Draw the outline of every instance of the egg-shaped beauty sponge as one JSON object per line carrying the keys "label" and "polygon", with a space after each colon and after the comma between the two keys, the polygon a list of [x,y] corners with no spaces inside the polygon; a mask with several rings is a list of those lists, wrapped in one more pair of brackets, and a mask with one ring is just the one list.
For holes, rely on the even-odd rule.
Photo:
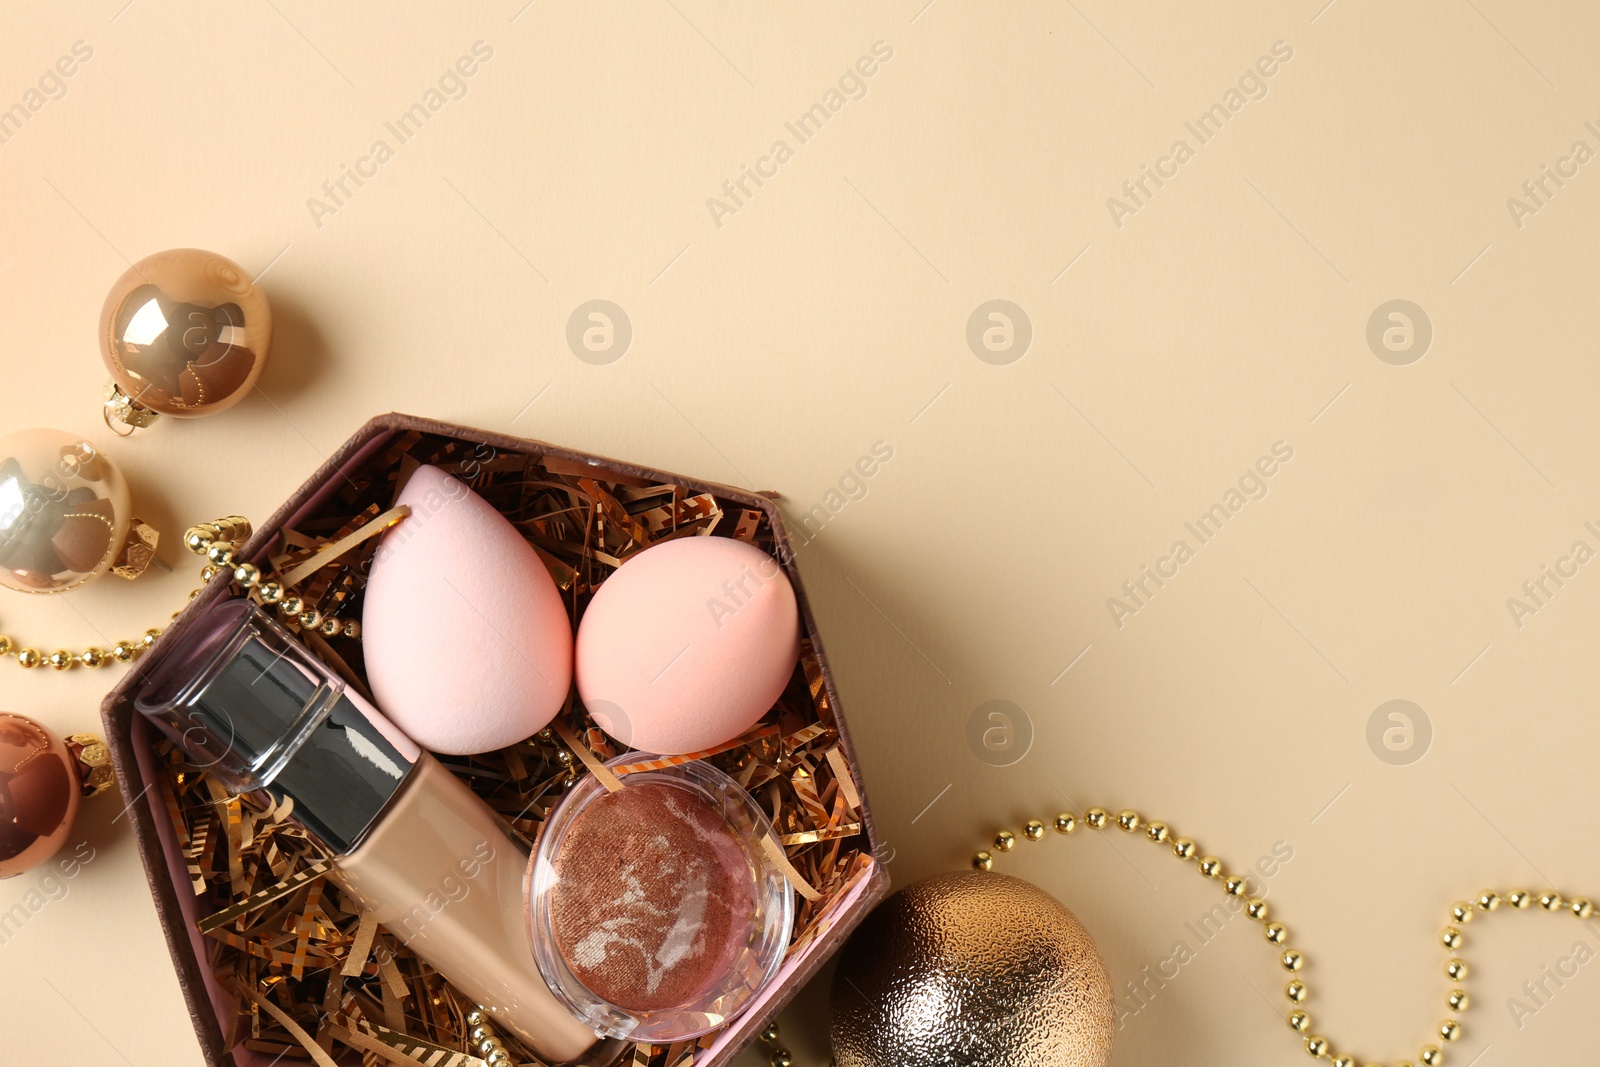
{"label": "egg-shaped beauty sponge", "polygon": [[369,684],[381,710],[422,747],[445,754],[472,754],[495,750],[525,739],[545,726],[565,702],[571,679],[573,632],[559,592],[536,552],[501,514],[462,483],[430,465],[417,468],[396,503],[409,505],[412,513],[383,536],[373,560],[362,613],[363,646]]}
{"label": "egg-shaped beauty sponge", "polygon": [[713,747],[743,734],[773,706],[793,674],[799,651],[799,617],[795,593],[778,562],[758,548],[721,536],[691,536],[658,544],[630,558],[600,586],[583,615],[576,642],[575,669],[577,688],[586,709],[601,728],[628,747],[661,754],[683,754]]}

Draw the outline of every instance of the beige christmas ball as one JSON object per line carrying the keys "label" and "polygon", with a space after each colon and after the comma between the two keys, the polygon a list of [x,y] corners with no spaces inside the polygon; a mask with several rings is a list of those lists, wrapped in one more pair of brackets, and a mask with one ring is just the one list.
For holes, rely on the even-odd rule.
{"label": "beige christmas ball", "polygon": [[195,418],[227,409],[244,398],[262,375],[270,350],[273,326],[271,309],[264,294],[242,267],[221,255],[196,248],[166,250],[138,261],[116,281],[104,304],[98,327],[101,355],[115,385],[108,396],[108,418],[134,426],[145,425],[158,414]]}
{"label": "beige christmas ball", "polygon": [[1031,883],[995,873],[963,872],[935,876],[893,894],[863,922],[844,947],[831,993],[830,1028],[837,1067],[1103,1067],[1109,1060],[1116,1020],[1110,979],[1093,939],[1070,910]]}
{"label": "beige christmas ball", "polygon": [[129,490],[119,469],[89,441],[65,431],[41,428],[18,431],[0,437],[0,584],[22,592],[51,593],[67,590],[111,570],[126,545],[134,520]]}

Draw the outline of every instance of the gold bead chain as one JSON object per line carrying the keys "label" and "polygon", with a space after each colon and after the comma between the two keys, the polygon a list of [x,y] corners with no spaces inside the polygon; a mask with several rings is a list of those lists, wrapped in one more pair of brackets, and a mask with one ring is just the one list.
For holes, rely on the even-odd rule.
{"label": "gold bead chain", "polygon": [[[359,622],[336,620],[304,605],[299,597],[287,593],[279,582],[263,581],[259,569],[250,563],[234,563],[235,543],[248,539],[252,531],[247,518],[231,516],[190,528],[182,539],[186,547],[209,560],[201,572],[201,585],[190,592],[187,599],[192,600],[214,576],[229,567],[234,581],[244,590],[254,590],[263,604],[275,605],[280,613],[306,629],[315,630],[328,637],[359,635]],[[65,649],[44,653],[0,632],[0,658],[13,657],[24,670],[45,666],[62,672],[77,667],[97,669],[113,662],[128,663],[137,659],[162,634],[164,627],[151,627],[135,639],[118,641],[106,650],[92,645],[76,652]],[[181,609],[169,615],[168,623],[181,613]]]}
{"label": "gold bead chain", "polygon": [[209,560],[202,572],[202,580],[206,582],[226,568],[231,569],[233,581],[246,592],[253,592],[263,605],[274,606],[284,618],[298,623],[301,628],[321,633],[324,637],[357,637],[360,632],[359,622],[352,620],[340,620],[305,605],[300,597],[286,590],[280,582],[264,578],[257,565],[236,561],[236,540],[246,540],[250,534],[249,522],[236,516],[219,522],[195,526],[186,531],[183,540],[185,547]]}
{"label": "gold bead chain", "polygon": [[769,1062],[772,1067],[792,1067],[793,1058],[790,1052],[780,1042],[778,1021],[774,1019],[759,1033],[759,1041],[769,1049]]}
{"label": "gold bead chain", "polygon": [[[1303,952],[1290,946],[1288,929],[1270,918],[1267,901],[1253,895],[1247,877],[1228,873],[1219,858],[1204,854],[1192,839],[1176,836],[1166,823],[1145,820],[1135,811],[1123,810],[1114,816],[1101,807],[1087,808],[1081,821],[1094,831],[1114,826],[1130,834],[1139,834],[1156,845],[1169,845],[1174,857],[1194,864],[1204,878],[1220,881],[1228,896],[1244,899],[1245,915],[1261,924],[1266,941],[1279,948],[1278,964],[1291,976],[1283,992],[1291,1007],[1286,1016],[1287,1025],[1302,1037],[1304,1048],[1311,1057],[1330,1060],[1334,1067],[1359,1067],[1359,1061],[1351,1054],[1336,1052],[1328,1039],[1313,1031],[1311,1016],[1300,1007],[1310,994],[1299,974],[1307,964]],[[1536,903],[1545,911],[1567,913],[1586,920],[1596,912],[1591,901],[1583,897],[1566,898],[1552,888],[1537,894],[1515,888],[1502,896],[1498,891],[1486,890],[1472,902],[1458,901],[1450,908],[1450,921],[1441,931],[1440,942],[1450,955],[1443,972],[1453,985],[1444,1000],[1450,1015],[1439,1024],[1435,1039],[1445,1045],[1459,1040],[1463,1032],[1456,1015],[1469,1007],[1470,999],[1461,983],[1469,973],[1467,964],[1456,954],[1466,939],[1461,928],[1471,922],[1476,914],[1496,912],[1503,903],[1523,911]],[[1016,846],[1018,836],[1009,830],[998,831],[989,848],[977,851],[970,860],[974,870],[992,871],[997,853],[1010,853]],[[1417,1062],[1426,1067],[1438,1067],[1445,1062],[1442,1044],[1428,1043],[1419,1050]],[[1050,826],[1062,837],[1074,834],[1080,819],[1068,811],[1055,815]],[[1031,843],[1047,836],[1047,824],[1032,818],[1024,824],[1023,838]],[[1398,1060],[1392,1067],[1415,1067],[1410,1060]],[[1383,1067],[1377,1063],[1368,1063],[1365,1067]]]}
{"label": "gold bead chain", "polygon": [[464,1017],[469,1028],[468,1038],[476,1052],[488,1067],[513,1067],[514,1062],[492,1026],[489,1014],[480,1007],[473,1007]]}
{"label": "gold bead chain", "polygon": [[[90,645],[77,653],[63,648],[44,654],[34,647],[21,644],[10,635],[0,634],[0,657],[14,657],[19,667],[30,670],[45,665],[60,672],[79,667],[95,670],[113,662],[130,664],[154,643],[165,627],[153,627],[144,631],[137,639],[116,641],[109,650]],[[211,525],[219,529],[241,530],[246,538],[250,531],[248,520],[231,515]],[[187,599],[192,600],[215,572],[202,571],[202,585],[190,591]],[[181,613],[180,609],[171,613],[168,624]]]}

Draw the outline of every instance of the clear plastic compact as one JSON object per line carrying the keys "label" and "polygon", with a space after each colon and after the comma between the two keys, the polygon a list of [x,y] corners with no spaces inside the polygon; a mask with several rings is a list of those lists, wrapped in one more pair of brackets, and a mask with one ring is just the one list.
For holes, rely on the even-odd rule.
{"label": "clear plastic compact", "polygon": [[[544,826],[526,876],[528,915],[537,965],[551,990],[598,1033],[639,1042],[667,1043],[696,1037],[722,1026],[741,1011],[775,975],[785,956],[794,920],[794,891],[772,854],[781,851],[770,822],[748,792],[726,774],[700,760],[684,764],[623,774],[621,790],[610,791],[592,775],[582,781],[561,801]],[[608,763],[612,769],[654,760],[649,754],[628,753]]]}

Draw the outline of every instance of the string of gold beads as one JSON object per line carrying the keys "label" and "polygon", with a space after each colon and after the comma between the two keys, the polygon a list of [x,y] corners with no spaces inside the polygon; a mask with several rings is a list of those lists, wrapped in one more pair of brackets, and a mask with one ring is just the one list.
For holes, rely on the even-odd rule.
{"label": "string of gold beads", "polygon": [[239,516],[234,516],[215,523],[201,524],[188,529],[183,538],[184,545],[198,555],[204,556],[208,562],[202,573],[202,579],[207,582],[226,569],[231,571],[232,580],[247,593],[252,592],[264,606],[275,607],[282,618],[296,622],[302,629],[319,632],[326,637],[358,637],[361,630],[356,620],[342,620],[328,616],[305,604],[300,597],[288,591],[277,580],[265,579],[257,565],[238,560],[236,541],[247,539],[251,532],[248,522]]}
{"label": "string of gold beads", "polygon": [[108,650],[95,646],[88,646],[78,651],[59,649],[45,653],[31,646],[19,645],[14,638],[0,633],[0,657],[13,657],[20,668],[31,669],[45,666],[62,672],[77,667],[97,669],[113,662],[124,663],[132,662],[161,635],[161,628],[147,629],[138,639],[117,641]]}
{"label": "string of gold beads", "polygon": [[769,1062],[772,1067],[792,1067],[793,1061],[792,1054],[781,1044],[778,1023],[775,1018],[759,1033],[759,1040],[769,1051]]}
{"label": "string of gold beads", "polygon": [[465,1018],[469,1028],[468,1037],[472,1047],[488,1067],[512,1067],[514,1062],[498,1035],[490,1025],[487,1013],[480,1008],[474,1008],[467,1013]]}
{"label": "string of gold beads", "polygon": [[[59,672],[79,667],[94,670],[113,663],[131,663],[154,643],[163,631],[163,626],[146,629],[137,639],[116,641],[108,650],[92,645],[75,652],[62,648],[45,653],[32,646],[22,645],[9,635],[0,634],[0,657],[14,657],[19,667],[30,670],[44,665]],[[224,523],[231,529],[243,528],[247,537],[249,529],[248,522],[237,516],[231,516],[216,523],[220,529]],[[199,587],[188,593],[191,600],[201,591]],[[211,577],[202,571],[202,583]],[[180,611],[174,611],[168,620],[176,618]]]}
{"label": "string of gold beads", "polygon": [[[1192,839],[1176,835],[1166,823],[1145,820],[1136,812],[1126,808],[1113,816],[1104,808],[1092,807],[1085,810],[1080,823],[1098,831],[1113,826],[1159,845],[1166,845],[1177,859],[1193,863],[1204,878],[1219,882],[1228,895],[1244,899],[1244,914],[1261,925],[1266,940],[1280,950],[1278,964],[1291,976],[1283,992],[1291,1007],[1285,1019],[1312,1058],[1329,1060],[1336,1067],[1362,1067],[1355,1056],[1335,1051],[1329,1039],[1313,1031],[1311,1015],[1299,1006],[1309,999],[1309,989],[1300,975],[1307,963],[1302,951],[1288,946],[1289,931],[1282,923],[1271,919],[1267,902],[1254,894],[1248,877],[1228,873],[1222,861],[1204,853]],[[1456,953],[1466,943],[1463,928],[1478,914],[1494,913],[1505,903],[1515,910],[1527,910],[1537,903],[1542,910],[1587,919],[1596,913],[1594,903],[1583,897],[1567,898],[1552,888],[1536,894],[1520,887],[1505,894],[1486,889],[1473,902],[1457,901],[1450,908],[1449,921],[1440,934],[1440,943],[1451,954],[1443,970],[1452,985],[1444,1000],[1450,1015],[1437,1026],[1435,1042],[1422,1045],[1416,1062],[1424,1067],[1444,1065],[1444,1047],[1459,1040],[1464,1032],[1457,1016],[1472,1003],[1462,984],[1470,969]],[[996,833],[989,847],[976,851],[970,863],[978,872],[994,869],[996,855],[1014,851],[1018,835],[1004,828]],[[1060,812],[1049,823],[1060,836],[1075,834],[1081,820],[1071,812]],[[1047,837],[1047,823],[1031,818],[1023,826],[1022,838],[1033,843]],[[1398,1060],[1392,1067],[1416,1067],[1411,1060]],[[1365,1067],[1383,1067],[1374,1061]]]}

